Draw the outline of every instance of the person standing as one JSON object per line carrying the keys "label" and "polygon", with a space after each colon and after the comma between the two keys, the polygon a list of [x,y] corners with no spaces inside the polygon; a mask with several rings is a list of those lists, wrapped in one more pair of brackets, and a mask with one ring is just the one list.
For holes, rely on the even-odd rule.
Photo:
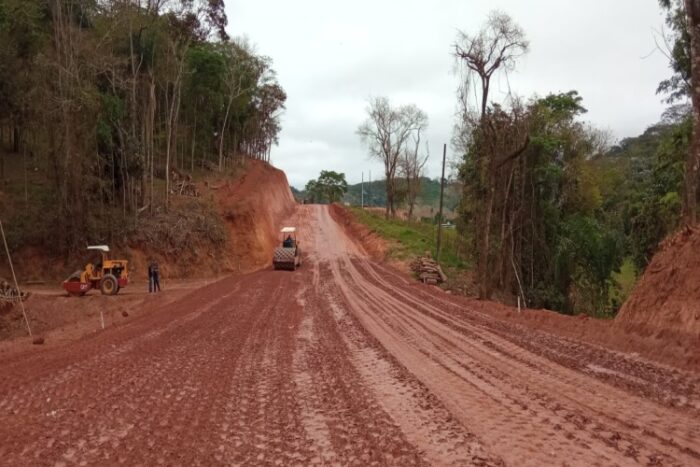
{"label": "person standing", "polygon": [[159,281],[159,269],[157,261],[153,261],[153,291],[156,292],[160,292],[161,290],[160,284]]}
{"label": "person standing", "polygon": [[154,261],[151,259],[149,263],[148,268],[149,293],[155,292],[154,291]]}

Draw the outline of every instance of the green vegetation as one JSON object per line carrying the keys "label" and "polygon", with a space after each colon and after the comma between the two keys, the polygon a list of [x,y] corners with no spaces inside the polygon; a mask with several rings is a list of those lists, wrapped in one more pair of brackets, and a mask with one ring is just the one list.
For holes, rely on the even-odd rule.
{"label": "green vegetation", "polygon": [[315,180],[310,180],[305,187],[305,198],[312,203],[334,203],[339,201],[347,191],[348,187],[344,173],[338,173],[334,171],[321,171],[319,178]]}
{"label": "green vegetation", "polygon": [[614,272],[613,275],[614,285],[611,289],[610,294],[610,307],[613,309],[618,309],[625,301],[632,291],[638,279],[638,271],[633,261],[628,258],[623,262],[619,272]]}
{"label": "green vegetation", "polygon": [[[568,313],[587,313],[598,316],[613,316],[626,298],[639,273],[649,263],[660,241],[679,225],[683,209],[690,220],[695,218],[696,176],[688,176],[688,158],[692,127],[691,108],[685,105],[671,107],[662,120],[638,137],[625,139],[611,148],[606,134],[584,122],[583,98],[573,91],[525,100],[512,95],[502,104],[489,102],[489,81],[499,68],[514,69],[517,59],[530,48],[524,32],[509,16],[494,11],[477,35],[461,34],[454,54],[465,70],[459,96],[461,115],[456,127],[455,146],[464,154],[458,175],[464,187],[460,208],[461,233],[473,240],[470,246],[480,298],[488,298],[496,291],[521,296],[530,306],[543,307]],[[660,84],[659,92],[670,94],[669,101],[683,99],[688,93],[687,40],[681,2],[660,1],[668,12],[668,23],[674,33],[674,77]],[[471,86],[475,81],[479,83],[476,102],[471,102]]]}
{"label": "green vegetation", "polygon": [[[416,201],[416,206],[428,207],[437,209],[439,204],[440,188],[440,183],[439,179],[431,179],[423,176],[420,181],[420,189]],[[385,180],[374,180],[371,184],[368,182],[363,183],[365,192],[364,201],[366,206],[381,207],[386,207],[386,184]],[[456,181],[448,181],[446,185],[445,192],[444,206],[446,212],[454,212],[457,208],[459,204],[461,196],[461,185]],[[342,200],[352,205],[360,206],[362,200],[362,183],[347,186],[348,190]],[[405,197],[401,179],[397,179],[397,206],[405,206]]]}
{"label": "green vegetation", "polygon": [[[365,210],[355,207],[350,209],[358,220],[367,226],[381,237],[389,242],[389,257],[400,260],[410,260],[427,252],[434,254],[436,249],[437,228],[435,224],[427,222],[408,222],[397,219],[386,219],[384,215],[374,210]],[[458,268],[465,268],[469,265],[465,254],[464,241],[455,229],[443,229],[443,244],[441,256],[441,263],[446,266]]]}
{"label": "green vegetation", "polygon": [[[17,247],[40,246],[47,255],[59,255],[82,249],[87,241],[125,240],[124,227],[144,223],[138,216],[154,218],[182,207],[179,184],[195,171],[229,171],[246,158],[267,159],[280,131],[279,115],[287,98],[267,57],[258,55],[246,41],[229,39],[224,29],[227,23],[223,0],[178,0],[158,2],[60,0],[1,0],[0,5],[0,173],[4,221]],[[25,209],[7,210],[23,201],[27,191]],[[205,212],[197,207],[194,217]],[[11,173],[10,166],[22,168]]]}

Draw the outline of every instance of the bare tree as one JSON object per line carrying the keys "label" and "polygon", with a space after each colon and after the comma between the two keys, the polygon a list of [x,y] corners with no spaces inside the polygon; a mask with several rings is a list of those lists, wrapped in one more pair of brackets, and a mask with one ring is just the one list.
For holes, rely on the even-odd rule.
{"label": "bare tree", "polygon": [[420,149],[421,145],[421,129],[418,129],[413,139],[413,146],[406,146],[401,162],[401,172],[405,179],[406,183],[406,199],[408,207],[408,217],[409,223],[413,218],[413,213],[417,196],[420,191],[421,185],[421,178],[424,173],[424,168],[429,156],[429,150],[426,143],[425,153],[421,153]]}
{"label": "bare tree", "polygon": [[477,35],[473,36],[460,31],[454,54],[460,64],[466,67],[467,71],[465,75],[464,96],[468,96],[470,79],[474,74],[479,78],[481,86],[480,107],[480,115],[484,115],[486,111],[492,78],[495,73],[502,71],[508,72],[513,70],[517,59],[528,51],[529,43],[526,39],[524,32],[513,20],[510,16],[502,12],[495,10],[490,13],[485,25]]}
{"label": "bare tree", "polygon": [[368,147],[370,156],[383,162],[385,171],[387,200],[386,209],[386,217],[395,217],[396,174],[401,158],[412,135],[427,129],[428,120],[427,115],[415,105],[405,105],[394,109],[386,97],[378,97],[371,100],[368,109],[369,118],[358,128],[357,133]]}
{"label": "bare tree", "polygon": [[[523,30],[506,13],[494,11],[489,14],[486,24],[476,35],[470,35],[461,31],[455,45],[454,56],[463,68],[463,78],[459,92],[462,120],[458,123],[456,134],[457,143],[466,146],[469,141],[468,136],[478,130],[483,140],[494,129],[488,127],[491,119],[487,118],[487,111],[491,80],[496,73],[512,71],[518,58],[527,52],[529,45]],[[510,154],[496,154],[493,150],[500,146],[486,140],[480,144],[480,153],[474,154],[476,171],[483,187],[484,198],[479,214],[474,221],[478,223],[476,240],[478,253],[477,262],[477,276],[479,284],[479,297],[483,299],[490,296],[490,270],[489,265],[491,228],[493,220],[495,192],[497,187],[496,172],[503,162],[496,160],[509,161],[521,154],[529,141],[526,138],[524,144]],[[477,78],[480,84],[481,91],[477,98],[479,106],[478,116],[474,117],[474,113],[469,104],[469,96]],[[490,138],[498,138],[492,133]]]}

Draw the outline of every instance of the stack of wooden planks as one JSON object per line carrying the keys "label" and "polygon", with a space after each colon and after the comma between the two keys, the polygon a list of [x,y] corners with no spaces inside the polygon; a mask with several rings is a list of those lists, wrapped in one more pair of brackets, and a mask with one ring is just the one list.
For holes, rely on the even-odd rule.
{"label": "stack of wooden planks", "polygon": [[25,300],[27,297],[27,293],[22,291],[21,295],[18,290],[7,281],[1,278],[0,279],[0,301],[4,302],[15,303],[21,300]]}
{"label": "stack of wooden planks", "polygon": [[423,283],[435,285],[447,281],[447,277],[443,272],[439,264],[431,258],[429,254],[426,254],[415,259],[411,264],[411,268],[418,276],[418,277]]}

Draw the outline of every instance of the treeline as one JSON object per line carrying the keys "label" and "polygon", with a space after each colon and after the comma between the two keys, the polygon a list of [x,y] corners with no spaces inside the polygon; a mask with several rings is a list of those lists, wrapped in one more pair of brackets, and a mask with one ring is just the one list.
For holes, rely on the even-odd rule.
{"label": "treeline", "polygon": [[[440,189],[440,183],[439,178],[433,179],[423,176],[418,181],[418,190],[416,198],[416,207],[432,207],[436,212],[439,205]],[[386,207],[386,180],[364,181],[364,202],[365,206]],[[456,210],[459,204],[461,196],[461,183],[455,180],[448,180],[445,187],[444,200],[445,209],[450,212]],[[350,186],[342,201],[359,206],[362,202],[362,182]],[[396,201],[398,206],[407,208],[406,187],[399,178],[396,185]]]}
{"label": "treeline", "polygon": [[688,107],[672,108],[665,121],[654,126],[638,138],[630,138],[611,148],[608,135],[586,124],[581,117],[586,111],[582,97],[575,91],[524,100],[513,95],[500,104],[489,101],[490,79],[498,73],[514,70],[519,57],[528,51],[529,45],[523,30],[507,15],[496,11],[490,15],[482,30],[474,34],[461,33],[454,47],[454,55],[463,72],[459,100],[461,111],[455,130],[454,147],[463,154],[459,175],[464,187],[460,211],[461,232],[472,242],[480,298],[490,298],[496,290],[519,296],[530,306],[572,312],[611,314],[620,306],[610,296],[616,286],[613,276],[625,260],[632,260],[640,270],[646,266],[661,239],[679,225],[683,205],[683,167],[691,138],[691,115]]}
{"label": "treeline", "polygon": [[0,131],[12,154],[0,156],[0,165],[9,157],[25,157],[29,166],[40,167],[48,174],[44,212],[60,252],[84,246],[87,232],[118,214],[126,222],[142,212],[167,211],[173,190],[171,178],[196,169],[223,170],[242,157],[267,159],[280,131],[279,115],[287,96],[278,83],[270,59],[257,54],[247,42],[231,40],[225,32],[227,21],[222,0],[1,0],[0,5]]}

